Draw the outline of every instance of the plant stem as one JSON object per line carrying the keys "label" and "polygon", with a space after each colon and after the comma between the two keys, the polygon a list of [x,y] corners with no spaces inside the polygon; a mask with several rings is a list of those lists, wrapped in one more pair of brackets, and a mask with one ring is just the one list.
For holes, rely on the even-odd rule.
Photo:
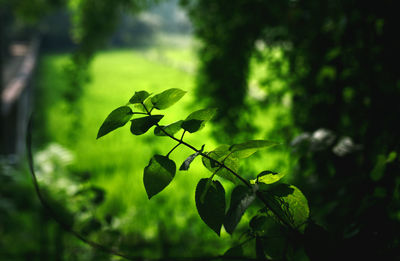
{"label": "plant stem", "polygon": [[182,144],[180,143],[179,143],[173,147],[168,153],[168,154],[165,156],[169,158],[169,155],[180,145]]}
{"label": "plant stem", "polygon": [[[253,188],[252,187],[248,181],[243,178],[238,174],[222,162],[219,162],[219,161],[212,158],[206,154],[202,152],[204,145],[203,146],[201,150],[196,149],[195,147],[187,143],[182,140],[184,133],[185,135],[185,130],[184,132],[181,139],[178,139],[168,133],[157,123],[155,125],[160,128],[162,132],[164,132],[165,135],[178,142],[178,146],[177,144],[173,149],[174,149],[181,144],[185,145],[186,146],[194,151],[200,155],[208,159],[217,163],[220,167],[217,171],[221,168],[224,168],[234,175],[237,178],[249,188]],[[295,233],[298,234],[298,232],[284,219],[280,217],[277,213],[263,197],[261,193],[258,190],[256,193],[257,198],[259,198],[263,203],[281,222]],[[142,103],[143,106],[149,116],[151,116],[151,111],[148,111],[145,105]]]}

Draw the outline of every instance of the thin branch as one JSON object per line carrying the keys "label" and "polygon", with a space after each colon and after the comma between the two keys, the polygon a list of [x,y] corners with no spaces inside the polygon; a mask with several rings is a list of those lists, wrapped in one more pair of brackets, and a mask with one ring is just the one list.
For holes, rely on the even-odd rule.
{"label": "thin branch", "polygon": [[[221,167],[225,168],[227,170],[237,178],[249,188],[252,188],[249,182],[243,178],[238,174],[222,162],[219,162],[219,161],[212,158],[200,150],[197,149],[193,146],[183,141],[176,138],[168,133],[157,123],[156,122],[156,126],[160,128],[163,133],[167,136],[180,143],[184,145],[198,153],[200,155],[210,160],[211,161],[213,161]],[[271,207],[267,201],[263,198],[261,193],[257,191],[256,194],[257,198],[259,198],[267,208],[271,210],[271,212],[275,214],[275,215],[282,223],[283,224],[293,231],[293,233],[298,234],[299,234],[292,226],[292,225],[278,215],[276,211]],[[142,103],[149,116],[151,115],[151,112],[149,112],[143,103]]]}
{"label": "thin branch", "polygon": [[173,147],[168,153],[166,156],[168,159],[169,157],[169,155],[180,145],[182,144],[180,143],[179,143]]}

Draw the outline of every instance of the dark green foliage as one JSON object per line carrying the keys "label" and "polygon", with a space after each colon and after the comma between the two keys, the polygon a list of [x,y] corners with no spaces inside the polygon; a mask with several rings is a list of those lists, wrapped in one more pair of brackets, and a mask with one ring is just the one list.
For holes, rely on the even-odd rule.
{"label": "dark green foliage", "polygon": [[130,119],[131,118],[133,113],[129,106],[123,106],[116,109],[109,114],[101,126],[99,130],[97,135],[97,139],[120,127],[124,126]]}
{"label": "dark green foliage", "polygon": [[145,133],[152,127],[158,123],[163,117],[163,115],[150,115],[152,116],[148,116],[131,120],[131,127],[130,129],[132,134],[137,135],[141,135]]}
{"label": "dark green foliage", "polygon": [[[339,154],[334,143],[319,151],[314,150],[313,146],[307,146],[296,154],[300,159],[297,163],[293,181],[309,193],[308,197],[318,223],[325,224],[331,234],[340,235],[334,244],[338,247],[331,259],[339,259],[351,249],[352,253],[364,253],[366,248],[371,251],[366,258],[373,259],[391,256],[399,257],[397,247],[393,248],[400,239],[389,226],[372,225],[378,220],[384,224],[399,223],[398,212],[398,179],[399,163],[384,163],[390,153],[400,151],[400,125],[396,124],[400,110],[398,103],[400,96],[400,75],[398,71],[399,52],[398,19],[394,1],[375,2],[354,0],[346,1],[329,0],[325,1],[270,1],[244,0],[222,1],[195,0],[184,2],[194,20],[195,34],[204,42],[199,54],[201,60],[198,81],[198,93],[212,99],[209,104],[223,106],[216,118],[223,127],[218,129],[216,137],[222,137],[221,132],[226,130],[231,138],[245,128],[233,119],[239,112],[247,109],[244,103],[249,84],[247,80],[249,58],[261,54],[253,47],[259,44],[282,51],[282,59],[266,59],[265,66],[268,76],[260,85],[269,94],[260,106],[267,106],[274,101],[272,97],[282,98],[285,93],[281,91],[274,91],[269,75],[273,74],[286,82],[284,87],[292,97],[291,112],[293,116],[293,128],[285,132],[292,133],[294,128],[307,132],[325,128],[333,131],[339,137],[349,137],[363,148],[357,151],[349,150]],[[344,238],[351,224],[361,228],[348,239]],[[282,64],[288,64],[288,70],[283,74]],[[280,135],[284,132],[277,126],[274,131]],[[347,258],[360,259],[359,255]],[[224,113],[229,110],[233,113]]]}
{"label": "dark green foliage", "polygon": [[224,223],[225,228],[228,233],[232,234],[234,230],[240,221],[241,217],[250,205],[252,204],[256,197],[255,192],[252,190],[243,186],[238,186],[233,189],[231,196],[230,206],[226,215]]}
{"label": "dark green foliage", "polygon": [[139,103],[143,103],[146,99],[146,98],[150,96],[150,94],[146,91],[138,91],[140,92],[135,92],[135,93],[129,101],[129,103],[134,104]]}
{"label": "dark green foliage", "polygon": [[144,172],[143,180],[146,191],[149,199],[160,192],[171,182],[175,175],[176,170],[176,166],[174,162],[167,157],[160,155],[156,155],[150,160],[149,165],[145,167]]}
{"label": "dark green foliage", "polygon": [[250,226],[253,232],[258,240],[258,244],[257,248],[260,256],[268,255],[271,259],[283,260],[286,254],[285,252],[288,248],[288,239],[285,235],[285,231],[274,218],[266,214],[261,214],[254,217],[250,222]]}
{"label": "dark green foliage", "polygon": [[209,179],[201,179],[197,185],[196,190],[195,196],[196,206],[199,214],[203,221],[213,230],[220,236],[220,230],[225,218],[225,191],[220,182]]}
{"label": "dark green foliage", "polygon": [[237,246],[236,246],[229,249],[225,252],[223,256],[228,257],[239,257],[243,256],[243,249],[241,245]]}
{"label": "dark green foliage", "polygon": [[265,190],[261,191],[261,194],[266,202],[267,202],[271,210],[278,220],[281,220],[295,229],[303,233],[305,228],[309,217],[309,213],[310,213],[307,200],[299,189],[292,185],[280,184],[270,187]]}

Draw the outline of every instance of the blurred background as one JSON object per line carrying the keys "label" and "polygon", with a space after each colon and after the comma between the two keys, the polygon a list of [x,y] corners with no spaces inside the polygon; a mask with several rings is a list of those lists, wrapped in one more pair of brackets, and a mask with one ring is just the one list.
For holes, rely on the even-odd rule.
{"label": "blurred background", "polygon": [[[154,153],[166,154],[174,144],[170,139],[150,135],[133,137],[126,126],[98,140],[96,136],[100,125],[112,110],[127,103],[135,91],[145,90],[154,93],[170,88],[181,88],[189,93],[167,112],[164,123],[183,119],[193,111],[206,107],[218,107],[218,113],[212,123],[199,133],[187,136],[187,141],[199,149],[205,143],[205,150],[211,150],[220,144],[239,143],[249,139],[266,139],[282,142],[281,146],[261,152],[242,164],[239,173],[250,180],[265,169],[286,173],[284,181],[298,186],[308,199],[313,223],[318,224],[318,231],[309,232],[314,247],[292,260],[323,260],[327,257],[372,260],[400,260],[400,165],[399,106],[400,88],[398,21],[394,1],[386,0],[375,4],[357,0],[289,0],[285,1],[233,0],[0,0],[0,88],[1,92],[0,167],[0,260],[118,260],[122,259],[91,248],[60,227],[42,206],[37,198],[27,164],[25,139],[29,119],[32,115],[32,146],[36,173],[45,198],[63,221],[86,238],[130,255],[152,258],[213,256],[222,254],[239,241],[250,217],[245,215],[233,237],[223,231],[220,238],[202,222],[196,210],[193,194],[198,180],[210,175],[197,159],[188,173],[178,172],[172,183],[161,193],[148,201],[142,180],[143,170]],[[192,152],[187,149],[173,151],[172,158],[179,164]],[[234,185],[221,180],[229,194]]]}

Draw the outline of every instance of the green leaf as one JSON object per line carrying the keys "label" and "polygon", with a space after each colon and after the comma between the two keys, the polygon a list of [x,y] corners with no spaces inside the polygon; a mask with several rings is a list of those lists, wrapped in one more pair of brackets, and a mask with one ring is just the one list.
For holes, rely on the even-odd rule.
{"label": "green leaf", "polygon": [[149,165],[145,167],[143,179],[145,188],[149,199],[160,192],[171,182],[175,175],[176,170],[176,166],[174,161],[165,156],[160,155],[156,155],[150,160]]}
{"label": "green leaf", "polygon": [[131,120],[131,130],[132,134],[136,135],[140,135],[146,133],[150,128],[158,123],[163,117],[163,115],[150,115],[152,116],[148,116]]}
{"label": "green leaf", "polygon": [[97,139],[120,127],[124,126],[130,119],[131,118],[133,113],[130,107],[126,106],[122,106],[112,111],[107,117],[101,126],[99,130],[97,135]]}
{"label": "green leaf", "polygon": [[150,96],[150,94],[146,91],[138,91],[140,92],[135,92],[135,93],[129,101],[132,104],[143,103],[146,99],[146,98]]}
{"label": "green leaf", "polygon": [[285,255],[285,251],[288,243],[283,229],[281,225],[277,223],[275,219],[267,214],[260,214],[253,217],[249,223],[251,228],[253,232],[260,241],[259,242],[260,245],[258,247],[262,248],[263,252],[273,259],[281,260]]}
{"label": "green leaf", "polygon": [[306,198],[300,190],[296,187],[292,185],[280,184],[271,187],[268,191],[262,192],[264,199],[268,202],[269,206],[274,213],[280,219],[285,221],[289,224],[295,229],[299,230],[300,232],[304,232],[305,227],[309,217],[309,209],[308,202]]}
{"label": "green leaf", "polygon": [[197,185],[195,195],[195,200],[197,209],[200,216],[203,221],[213,230],[220,236],[220,230],[224,220],[225,214],[225,191],[223,187],[219,181],[214,181],[210,179],[201,179]]}
{"label": "green leaf", "polygon": [[258,150],[261,149],[278,145],[279,143],[273,141],[263,140],[251,140],[246,142],[232,145],[229,149],[233,154],[235,157],[240,158],[246,158],[250,156]]}
{"label": "green leaf", "polygon": [[238,182],[237,178],[229,171],[225,168],[221,168],[217,161],[220,162],[224,161],[224,165],[232,170],[237,173],[239,169],[240,164],[239,159],[233,156],[229,150],[229,145],[221,145],[214,150],[205,154],[209,156],[212,160],[205,157],[202,158],[203,164],[209,171],[213,172],[217,171],[215,174],[225,179],[229,180],[235,184]]}
{"label": "green leaf", "polygon": [[283,173],[278,173],[270,171],[264,171],[257,175],[257,179],[255,180],[251,180],[252,185],[253,184],[255,183],[272,184],[278,181],[282,178],[283,178],[285,174]]}
{"label": "green leaf", "polygon": [[185,120],[182,125],[182,128],[191,133],[193,133],[203,128],[204,127],[206,122],[210,120],[214,116],[216,112],[216,108],[205,108],[207,109],[202,109],[194,112],[189,115]]}
{"label": "green leaf", "polygon": [[191,133],[193,133],[199,130],[204,126],[204,122],[200,120],[193,119],[191,120],[187,120],[183,121],[182,126],[183,129]]}
{"label": "green leaf", "polygon": [[173,88],[164,91],[161,93],[156,95],[151,98],[151,101],[155,108],[160,110],[165,109],[171,106],[181,99],[186,93],[187,92],[177,88]]}
{"label": "green leaf", "polygon": [[[142,112],[146,113],[152,109],[153,107],[153,105],[151,101],[151,97],[147,97],[149,98],[146,98],[144,102],[142,103],[144,104],[140,103],[136,103],[133,105],[134,109],[140,112]],[[146,109],[144,107],[145,105]]]}
{"label": "green leaf", "polygon": [[256,237],[256,254],[257,260],[267,260],[264,252],[264,248],[262,239],[260,237]]}
{"label": "green leaf", "polygon": [[182,164],[179,169],[181,171],[187,171],[189,169],[190,165],[195,158],[201,153],[199,152],[195,152],[197,153],[192,154],[188,157],[187,158]]}
{"label": "green leaf", "polygon": [[162,130],[162,129],[170,135],[172,136],[181,129],[181,126],[183,121],[181,120],[176,122],[175,122],[166,126],[162,126],[158,127],[158,125],[154,130],[154,134],[157,136],[167,136]]}
{"label": "green leaf", "polygon": [[386,156],[382,154],[381,154],[379,155],[378,155],[376,164],[375,165],[370,174],[370,178],[374,181],[379,181],[383,176],[386,168],[386,164],[387,160],[386,161]]}
{"label": "green leaf", "polygon": [[254,191],[247,188],[243,186],[237,186],[232,190],[231,198],[230,207],[228,211],[224,223],[225,230],[230,234],[234,233],[233,232],[247,208],[252,204],[256,197]]}
{"label": "green leaf", "polygon": [[244,253],[243,250],[242,245],[238,245],[238,246],[233,247],[227,250],[223,255],[225,257],[231,257],[236,258],[243,257]]}

